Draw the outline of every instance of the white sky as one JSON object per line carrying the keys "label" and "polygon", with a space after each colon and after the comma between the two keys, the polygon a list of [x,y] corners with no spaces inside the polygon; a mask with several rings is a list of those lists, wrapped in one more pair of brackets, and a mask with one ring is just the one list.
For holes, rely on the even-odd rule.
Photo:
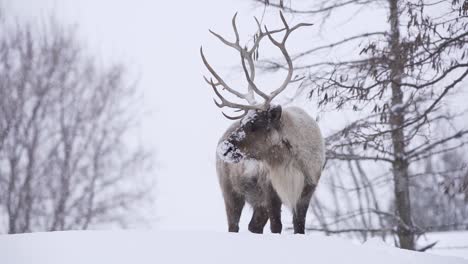
{"label": "white sky", "polygon": [[202,77],[204,71],[199,55],[200,44],[209,43],[206,47],[206,53],[214,63],[222,61],[222,56],[212,56],[217,53],[210,47],[217,44],[209,35],[207,29],[212,28],[224,33],[230,32],[230,18],[238,9],[241,13],[239,20],[251,16],[252,8],[251,1],[142,1],[44,0],[38,1],[16,0],[12,2],[5,2],[6,10],[21,17],[47,18],[51,12],[61,21],[70,24],[78,24],[80,36],[103,63],[109,60],[122,60],[139,73],[140,77],[139,87],[143,90],[145,107],[151,113],[144,120],[141,135],[143,142],[155,151],[157,162],[155,176],[157,180],[157,199],[156,204],[158,220],[153,223],[154,228],[173,229],[207,229],[226,230],[224,207],[215,172],[215,149],[218,138],[230,123],[222,117],[212,101],[212,92],[204,83]]}
{"label": "white sky", "polygon": [[[251,0],[142,1],[102,0],[98,1],[88,0],[43,0],[39,1],[17,0],[13,2],[3,2],[7,10],[23,18],[46,19],[52,12],[59,20],[69,24],[78,24],[79,35],[103,63],[109,60],[121,60],[140,74],[139,87],[144,94],[144,104],[150,114],[144,117],[140,138],[149,147],[155,151],[157,161],[155,175],[157,179],[156,221],[151,225],[155,228],[168,229],[195,229],[226,230],[224,206],[215,171],[215,150],[217,141],[229,124],[212,101],[213,91],[203,82],[202,75],[207,73],[199,57],[199,47],[203,44],[206,55],[219,71],[229,76],[228,81],[238,84],[231,68],[237,61],[234,53],[214,39],[208,32],[209,28],[228,37],[233,37],[229,19],[239,10],[238,22],[242,38],[250,37],[256,28],[252,16],[262,17],[262,8],[255,9]],[[321,40],[331,41],[333,36],[326,37],[316,28],[303,30],[298,37],[291,39],[290,49],[297,52]],[[275,87],[282,76],[267,75],[260,79],[265,87]],[[342,123],[335,120],[321,127],[325,134]],[[275,10],[264,19],[270,25],[279,21]],[[317,115],[312,104],[296,102],[309,110],[312,117]],[[241,229],[245,231],[250,212],[243,214]],[[332,27],[332,35],[340,35],[340,29]],[[292,24],[301,18],[289,18]],[[271,53],[264,56],[278,56],[278,53]],[[287,224],[292,220],[283,218]]]}
{"label": "white sky", "polygon": [[[109,0],[40,0],[16,0],[5,3],[7,10],[22,17],[46,18],[51,12],[62,22],[79,25],[79,34],[102,63],[111,60],[124,61],[141,76],[139,86],[144,95],[144,106],[151,113],[144,117],[140,137],[143,142],[156,153],[157,200],[156,205],[158,220],[153,223],[153,227],[165,229],[195,229],[226,230],[226,225],[223,201],[215,172],[215,150],[218,139],[230,123],[224,119],[212,101],[212,90],[203,82],[202,75],[206,73],[199,55],[199,47],[203,44],[208,59],[222,72],[229,75],[229,81],[238,84],[231,67],[237,62],[227,48],[219,44],[206,30],[210,28],[226,36],[231,36],[230,19],[236,11],[240,12],[238,19],[242,37],[249,36],[254,30],[253,16],[261,17],[262,10],[253,8],[252,0],[137,1]],[[305,29],[292,41],[290,48],[297,52],[321,41],[329,42],[338,37],[349,34],[350,27],[354,32],[362,29],[369,30],[376,29],[385,23],[385,14],[371,11],[360,15],[365,19],[352,24],[346,24],[347,28],[328,26],[329,34],[325,35],[317,28]],[[324,135],[341,126],[346,119],[342,113],[329,113],[329,122],[320,121]],[[263,76],[262,84],[267,87],[277,84],[276,80],[282,77]],[[317,113],[311,103],[298,102],[315,117]],[[265,20],[270,24],[277,16],[270,14]],[[346,22],[345,15],[342,21],[338,21],[334,25],[342,25]],[[244,214],[242,229],[246,229],[245,220],[249,217]],[[299,18],[288,18],[293,23]],[[284,219],[288,224],[291,219]]]}

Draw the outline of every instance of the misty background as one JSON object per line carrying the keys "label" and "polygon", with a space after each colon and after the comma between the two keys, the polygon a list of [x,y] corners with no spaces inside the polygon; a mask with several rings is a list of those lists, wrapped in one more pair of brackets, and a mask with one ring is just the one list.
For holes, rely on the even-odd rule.
{"label": "misty background", "polygon": [[[232,34],[230,21],[234,13],[239,12],[238,23],[243,36],[253,35],[256,29],[253,16],[261,17],[263,9],[261,5],[246,1],[198,1],[184,3],[184,8],[180,8],[180,3],[169,1],[158,2],[148,1],[131,2],[127,1],[44,1],[38,2],[24,1],[4,2],[9,15],[15,14],[20,18],[36,23],[47,20],[52,13],[59,21],[72,26],[77,24],[79,37],[103,65],[111,61],[124,61],[138,80],[138,88],[142,93],[145,112],[134,137],[153,149],[155,153],[156,203],[155,207],[146,212],[151,217],[150,226],[155,228],[172,229],[225,230],[225,219],[224,206],[215,171],[215,151],[218,140],[230,123],[212,102],[213,94],[202,78],[205,70],[199,55],[199,47],[203,45],[209,59],[229,76],[229,81],[236,83],[234,78],[238,73],[232,68],[237,65],[236,54],[223,47],[209,34],[208,29],[228,35]],[[316,37],[317,27],[303,31],[290,41],[294,51],[301,51],[300,41],[315,42],[324,36]],[[324,134],[340,127],[347,120],[339,113],[343,123],[334,121],[320,126]],[[296,103],[306,108],[313,117],[317,116],[314,106],[303,100]],[[276,10],[270,10],[266,15],[274,23],[278,15]],[[279,83],[271,80],[273,74],[269,74],[266,81],[260,75],[260,80],[275,86]],[[242,217],[243,222],[250,218],[248,210]],[[177,12],[177,17],[172,16],[171,12]]]}
{"label": "misty background", "polygon": [[[256,29],[253,17],[257,17],[270,27],[280,26],[277,9],[251,0],[213,1],[206,0],[182,2],[172,1],[93,1],[49,0],[39,1],[16,0],[0,2],[7,18],[37,25],[46,24],[52,15],[59,24],[76,28],[77,39],[99,65],[106,66],[117,62],[125,65],[129,79],[136,81],[136,91],[140,101],[139,124],[131,129],[125,140],[129,145],[141,145],[153,153],[151,170],[145,172],[146,176],[155,181],[155,187],[151,192],[150,201],[136,211],[141,214],[125,227],[179,230],[208,230],[225,231],[226,225],[224,206],[215,171],[215,151],[218,139],[231,122],[224,118],[212,101],[214,94],[201,77],[207,73],[199,56],[199,49],[202,44],[208,60],[234,85],[244,87],[236,54],[221,44],[208,33],[209,28],[227,37],[233,37],[230,21],[233,15],[238,12],[238,24],[242,41],[250,42]],[[377,7],[384,6],[378,4],[354,9],[340,9],[331,18],[322,20],[319,16],[295,14],[287,14],[287,20],[292,24],[302,22],[315,23],[313,27],[302,30],[291,38],[288,48],[292,54],[297,54],[310,48],[338,41],[344,36],[387,29],[386,10]],[[319,109],[316,99],[307,100],[308,90],[303,90],[291,104],[300,106],[318,121],[324,137],[330,136],[367,112],[357,113],[350,109],[335,111],[331,109]],[[350,179],[343,177],[344,182],[339,183],[329,180],[347,173],[347,168],[332,165],[324,174],[315,196],[326,206],[335,207],[333,195],[329,190],[330,186],[346,192]],[[349,44],[343,48],[321,53],[314,57],[294,62],[300,65],[316,60],[336,61],[359,53],[363,47]],[[445,98],[442,107],[457,110],[466,109],[467,89],[461,89],[456,93]],[[271,90],[278,85],[283,75],[267,71],[259,75],[260,86]],[[391,197],[390,182],[381,181],[376,189],[384,207],[392,207],[381,197]],[[382,172],[382,167],[373,162],[365,163],[367,175],[378,177]],[[270,46],[264,46],[260,55],[266,59],[280,58],[280,53]],[[456,128],[461,129],[468,127],[468,119],[465,115],[455,119]],[[242,215],[241,231],[246,231],[251,212],[247,211]],[[278,102],[295,95],[297,87],[289,87],[286,95],[282,95]],[[307,222],[327,226],[314,219],[315,212],[308,215]],[[293,6],[300,9],[307,7],[307,1],[296,1]],[[288,213],[283,216],[285,227],[291,226]],[[102,225],[94,228],[119,228],[114,225]],[[429,195],[425,200],[429,201],[434,198]],[[460,158],[466,163],[466,155]],[[348,205],[339,206],[356,206],[352,202]]]}

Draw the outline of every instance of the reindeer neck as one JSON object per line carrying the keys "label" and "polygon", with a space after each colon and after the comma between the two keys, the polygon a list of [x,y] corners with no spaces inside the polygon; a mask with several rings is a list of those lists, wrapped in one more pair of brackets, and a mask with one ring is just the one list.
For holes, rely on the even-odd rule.
{"label": "reindeer neck", "polygon": [[273,146],[272,146],[265,159],[265,160],[271,167],[281,166],[282,164],[289,163],[293,157],[292,146],[288,139],[284,138],[282,138],[279,143]]}

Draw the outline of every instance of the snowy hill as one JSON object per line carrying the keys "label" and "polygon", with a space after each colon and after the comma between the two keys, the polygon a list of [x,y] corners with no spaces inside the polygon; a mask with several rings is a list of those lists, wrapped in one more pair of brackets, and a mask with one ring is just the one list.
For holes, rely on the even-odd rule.
{"label": "snowy hill", "polygon": [[423,237],[421,239],[421,244],[428,244],[433,242],[437,242],[434,248],[429,251],[430,252],[438,255],[457,256],[468,259],[468,231],[451,231],[447,232],[438,232],[428,233]]}
{"label": "snowy hill", "polygon": [[439,263],[443,264],[460,263],[468,264],[468,261],[461,258],[440,256],[397,249],[383,245],[360,245],[336,238],[325,238],[316,236],[270,235],[255,235],[246,233],[236,234],[208,232],[104,231],[74,232],[58,232],[0,236],[0,264],[21,264],[25,263],[46,264],[75,264],[110,263],[114,264],[123,263],[208,263],[266,263],[270,264],[279,263],[325,263],[329,264],[356,263],[364,264],[373,263],[385,264],[422,263],[426,264]]}

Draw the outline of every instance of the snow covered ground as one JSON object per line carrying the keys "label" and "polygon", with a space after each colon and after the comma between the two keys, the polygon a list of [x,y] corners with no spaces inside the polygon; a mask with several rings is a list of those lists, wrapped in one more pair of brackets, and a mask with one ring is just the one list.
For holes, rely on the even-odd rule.
{"label": "snow covered ground", "polygon": [[25,263],[44,264],[77,264],[110,263],[114,264],[123,263],[227,263],[266,263],[270,264],[279,263],[325,263],[330,264],[353,263],[368,264],[372,263],[389,264],[419,263],[430,264],[434,263],[449,264],[468,264],[468,260],[456,257],[440,256],[397,249],[378,243],[367,243],[362,246],[343,239],[311,235],[305,236],[283,235],[256,235],[247,233],[235,234],[212,232],[141,231],[71,231],[67,232],[42,233],[0,236],[0,264],[21,264]]}
{"label": "snow covered ground", "polygon": [[429,242],[433,242],[437,241],[437,243],[433,249],[429,252],[440,255],[453,256],[464,257],[462,258],[468,259],[468,231],[460,232],[440,232],[428,233],[420,240],[421,244],[425,240]]}

